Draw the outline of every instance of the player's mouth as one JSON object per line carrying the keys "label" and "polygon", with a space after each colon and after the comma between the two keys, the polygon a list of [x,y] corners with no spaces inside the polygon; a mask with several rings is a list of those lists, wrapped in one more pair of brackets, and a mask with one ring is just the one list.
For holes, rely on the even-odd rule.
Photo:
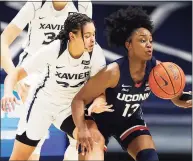
{"label": "player's mouth", "polygon": [[152,56],[152,50],[147,50],[146,53],[148,56]]}
{"label": "player's mouth", "polygon": [[94,47],[94,43],[93,45],[89,46],[89,48],[93,48]]}

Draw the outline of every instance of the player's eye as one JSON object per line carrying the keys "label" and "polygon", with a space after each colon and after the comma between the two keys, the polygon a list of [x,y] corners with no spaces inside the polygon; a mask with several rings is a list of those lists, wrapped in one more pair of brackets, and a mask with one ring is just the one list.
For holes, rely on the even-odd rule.
{"label": "player's eye", "polygon": [[88,38],[90,37],[90,35],[86,35],[83,37]]}
{"label": "player's eye", "polygon": [[153,42],[153,40],[148,41],[152,44]]}
{"label": "player's eye", "polygon": [[145,43],[147,41],[143,39],[140,40],[141,43]]}

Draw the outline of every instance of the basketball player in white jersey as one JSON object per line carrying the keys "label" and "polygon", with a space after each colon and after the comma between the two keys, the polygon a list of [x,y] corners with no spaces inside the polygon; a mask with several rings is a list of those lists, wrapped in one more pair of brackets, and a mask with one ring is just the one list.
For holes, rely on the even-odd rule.
{"label": "basketball player in white jersey", "polygon": [[[28,108],[25,119],[26,123],[23,127],[19,127],[16,138],[13,151],[10,160],[27,160],[30,156],[41,139],[45,134],[52,123],[58,128],[67,133],[75,138],[77,137],[77,132],[74,125],[71,114],[71,102],[76,93],[80,90],[86,81],[92,76],[96,74],[99,70],[105,66],[105,57],[100,53],[92,53],[92,57],[87,51],[85,53],[85,47],[84,43],[90,34],[95,40],[95,28],[91,19],[84,14],[76,13],[68,17],[64,24],[64,28],[57,37],[56,40],[47,46],[40,49],[32,58],[25,62],[6,77],[5,82],[5,87],[4,96],[1,101],[1,106],[3,110],[13,105],[16,100],[12,93],[14,87],[18,81],[30,74],[40,69],[47,67],[47,72],[42,81],[38,83],[37,88],[30,88],[29,96],[25,104]],[[99,155],[101,156],[101,160],[104,159],[104,141],[102,135],[98,132],[97,127],[92,120],[88,119],[88,124],[91,133],[97,133],[98,138],[95,138],[93,144],[93,150],[89,149],[88,153],[86,153],[86,159],[95,159]],[[99,151],[96,155],[95,151]]]}
{"label": "basketball player in white jersey", "polygon": [[[57,1],[53,0],[52,2],[41,1],[35,2],[28,1],[23,7],[17,15],[7,27],[4,31],[1,36],[1,66],[8,74],[13,71],[15,67],[11,59],[11,55],[9,51],[9,47],[19,34],[20,34],[27,24],[29,25],[28,34],[26,41],[24,45],[24,52],[20,56],[20,60],[19,65],[20,65],[27,60],[40,48],[50,43],[56,36],[63,27],[63,23],[66,18],[70,12],[78,12],[73,3],[74,2]],[[27,96],[29,88],[32,84],[37,83],[38,74],[34,74],[29,76],[24,80],[18,84],[17,88],[20,95],[24,103]],[[92,4],[90,1],[84,2],[79,1],[78,6],[79,12],[87,14],[90,17],[92,17]],[[71,155],[74,149],[75,151],[75,141],[70,139],[71,146],[67,149],[67,153],[68,157],[66,155],[65,160],[70,159],[75,159],[75,155]],[[34,152],[34,155],[29,159],[34,160],[38,160],[40,152],[44,139],[43,139]],[[39,71],[37,73],[41,72],[43,71]]]}

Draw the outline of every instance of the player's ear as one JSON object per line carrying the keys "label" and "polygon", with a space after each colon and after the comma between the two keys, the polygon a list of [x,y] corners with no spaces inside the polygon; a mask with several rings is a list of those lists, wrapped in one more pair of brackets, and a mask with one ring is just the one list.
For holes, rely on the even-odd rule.
{"label": "player's ear", "polygon": [[130,50],[131,48],[131,42],[126,41],[125,44],[125,48],[126,46],[127,50]]}
{"label": "player's ear", "polygon": [[69,32],[69,40],[74,40],[75,38],[75,34],[73,32]]}

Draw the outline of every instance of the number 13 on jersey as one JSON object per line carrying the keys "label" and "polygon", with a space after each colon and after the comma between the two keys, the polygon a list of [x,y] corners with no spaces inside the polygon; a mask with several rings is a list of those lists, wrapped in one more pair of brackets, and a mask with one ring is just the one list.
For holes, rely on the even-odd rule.
{"label": "number 13 on jersey", "polygon": [[140,105],[141,104],[136,104],[130,105],[132,104],[126,104],[125,107],[124,111],[122,115],[124,117],[129,117],[137,110]]}

